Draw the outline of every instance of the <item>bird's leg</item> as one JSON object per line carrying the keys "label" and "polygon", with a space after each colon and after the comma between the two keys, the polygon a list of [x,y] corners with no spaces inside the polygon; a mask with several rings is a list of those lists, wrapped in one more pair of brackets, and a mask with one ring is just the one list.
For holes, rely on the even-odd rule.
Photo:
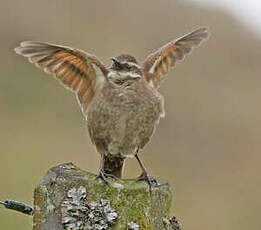
{"label": "bird's leg", "polygon": [[103,153],[102,152],[101,157],[100,170],[98,176],[97,174],[96,179],[100,179],[104,181],[108,186],[109,184],[109,182],[107,180],[108,177],[113,177],[111,178],[117,179],[117,177],[112,174],[109,174],[105,173],[104,166],[105,159],[103,158],[105,158],[105,154]]}
{"label": "bird's leg", "polygon": [[143,180],[147,181],[148,184],[151,191],[152,184],[155,183],[158,185],[157,181],[154,178],[150,177],[145,168],[143,163],[138,156],[138,150],[140,149],[137,149],[135,156],[135,157],[137,160],[142,170],[142,171],[141,175],[137,178],[135,179],[138,181]]}

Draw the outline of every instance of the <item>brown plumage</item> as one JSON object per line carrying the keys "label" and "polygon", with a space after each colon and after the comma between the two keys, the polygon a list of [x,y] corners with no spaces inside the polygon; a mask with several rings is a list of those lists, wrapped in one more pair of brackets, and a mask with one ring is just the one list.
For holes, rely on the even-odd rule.
{"label": "brown plumage", "polygon": [[200,28],[174,41],[167,44],[147,57],[140,67],[135,58],[130,55],[121,55],[116,58],[112,58],[113,62],[110,68],[105,67],[98,58],[81,50],[72,48],[65,46],[61,46],[40,42],[23,42],[14,50],[18,53],[28,58],[30,62],[41,68],[48,74],[52,74],[64,85],[76,94],[78,101],[87,120],[88,130],[93,143],[102,157],[101,164],[100,177],[105,180],[109,173],[120,178],[125,157],[136,157],[142,169],[142,174],[138,179],[146,179],[151,185],[151,180],[138,156],[138,151],[144,147],[149,141],[160,118],[164,116],[164,105],[163,98],[157,90],[164,76],[177,61],[181,61],[184,57],[184,55],[190,52],[192,48],[198,46],[208,35],[207,28]]}
{"label": "brown plumage", "polygon": [[177,61],[181,61],[193,48],[198,46],[202,41],[208,37],[208,32],[206,28],[200,28],[196,30],[175,40],[168,43],[153,53],[148,56],[143,63],[144,73],[147,80],[152,82],[157,89],[159,87],[164,75],[167,74],[171,67],[174,67]]}
{"label": "brown plumage", "polygon": [[48,74],[54,74],[58,80],[62,83],[68,88],[76,93],[78,99],[82,109],[85,114],[88,107],[94,96],[96,89],[97,79],[97,75],[96,70],[98,67],[105,77],[108,73],[107,68],[94,56],[83,51],[64,46],[60,46],[47,43],[39,42],[33,42],[27,41],[22,43],[15,50],[18,54],[22,55],[28,58],[30,62],[34,64],[38,67],[42,69]]}

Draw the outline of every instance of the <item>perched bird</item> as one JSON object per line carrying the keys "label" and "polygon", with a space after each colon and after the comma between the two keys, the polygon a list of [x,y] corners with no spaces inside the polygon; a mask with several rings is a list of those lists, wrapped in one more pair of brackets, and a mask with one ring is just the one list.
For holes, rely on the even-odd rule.
{"label": "perched bird", "polygon": [[132,55],[125,54],[112,58],[112,65],[108,68],[95,56],[79,49],[42,42],[28,41],[22,42],[19,47],[15,48],[15,52],[28,58],[30,62],[42,69],[48,74],[52,74],[67,88],[75,93],[83,113],[86,118],[90,137],[97,150],[101,155],[101,165],[98,177],[106,181],[107,176],[121,177],[124,159],[128,157],[136,157],[143,173],[138,179],[147,181],[151,187],[153,180],[148,174],[143,164],[138,155],[139,151],[148,143],[161,117],[164,117],[164,101],[158,89],[164,78],[171,68],[195,47],[208,37],[208,32],[206,28],[200,28],[178,39],[168,43],[147,57],[140,66]]}

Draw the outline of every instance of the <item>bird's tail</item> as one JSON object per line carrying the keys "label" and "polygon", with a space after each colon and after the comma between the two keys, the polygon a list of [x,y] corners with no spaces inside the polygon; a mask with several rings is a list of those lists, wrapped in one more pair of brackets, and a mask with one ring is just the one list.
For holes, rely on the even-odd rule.
{"label": "bird's tail", "polygon": [[122,176],[123,167],[124,163],[124,158],[122,156],[118,155],[106,154],[104,157],[104,170],[106,174],[111,174],[119,178],[123,177]]}

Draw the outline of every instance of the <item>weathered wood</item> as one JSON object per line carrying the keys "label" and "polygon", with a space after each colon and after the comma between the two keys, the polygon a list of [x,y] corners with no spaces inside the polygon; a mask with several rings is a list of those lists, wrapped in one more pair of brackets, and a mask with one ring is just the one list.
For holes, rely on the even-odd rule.
{"label": "weathered wood", "polygon": [[70,229],[75,230],[86,229],[101,229],[124,230],[128,229],[145,230],[161,230],[165,229],[164,219],[168,218],[171,204],[172,195],[168,184],[161,182],[162,186],[153,186],[150,193],[147,182],[137,182],[134,180],[109,179],[110,186],[105,185],[101,180],[95,179],[95,175],[82,170],[70,163],[53,167],[47,173],[36,188],[34,194],[34,207],[33,230],[55,230]]}

